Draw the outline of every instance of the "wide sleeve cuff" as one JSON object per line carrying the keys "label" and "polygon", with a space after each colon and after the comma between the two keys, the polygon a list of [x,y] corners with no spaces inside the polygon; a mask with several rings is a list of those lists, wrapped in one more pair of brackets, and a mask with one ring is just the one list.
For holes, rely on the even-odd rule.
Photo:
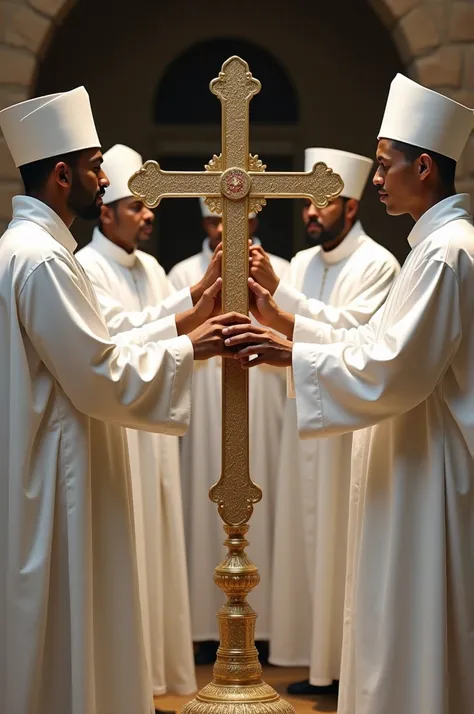
{"label": "wide sleeve cuff", "polygon": [[281,280],[273,296],[273,297],[279,308],[286,312],[296,315],[302,310],[302,306],[306,301],[305,296],[289,284]]}
{"label": "wide sleeve cuff", "polygon": [[327,344],[331,343],[330,335],[332,331],[331,326],[313,319],[296,314],[295,319],[293,335],[293,343],[310,343]]}
{"label": "wide sleeve cuff", "polygon": [[176,364],[171,397],[170,420],[169,424],[164,433],[177,436],[182,436],[188,429],[191,417],[191,400],[194,358],[194,351],[192,343],[188,336],[182,335],[169,340],[165,341],[164,345],[172,349],[175,356]]}
{"label": "wide sleeve cuff", "polygon": [[171,307],[170,312],[176,314],[187,311],[193,308],[193,304],[190,292],[190,288],[187,287],[174,293],[165,300]]}
{"label": "wide sleeve cuff", "polygon": [[173,314],[168,316],[147,324],[140,328],[140,341],[142,346],[150,342],[157,342],[162,340],[166,340],[178,337],[175,315]]}
{"label": "wide sleeve cuff", "polygon": [[294,388],[296,400],[298,427],[300,438],[313,438],[319,435],[324,429],[324,424],[321,395],[318,378],[318,350],[315,345],[307,344],[295,344],[293,350],[292,367]]}

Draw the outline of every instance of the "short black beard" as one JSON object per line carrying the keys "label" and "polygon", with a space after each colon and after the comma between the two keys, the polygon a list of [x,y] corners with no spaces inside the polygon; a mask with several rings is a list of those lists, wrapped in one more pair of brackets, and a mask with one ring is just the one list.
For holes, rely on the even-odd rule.
{"label": "short black beard", "polygon": [[77,217],[87,221],[92,220],[98,220],[101,214],[101,206],[95,203],[88,206],[78,207],[71,207]]}
{"label": "short black beard", "polygon": [[309,246],[312,247],[320,246],[333,241],[341,235],[344,229],[345,223],[345,212],[343,209],[341,215],[331,227],[327,229],[322,229],[318,235],[314,236],[309,233],[307,229],[312,223],[319,225],[322,225],[315,219],[311,219],[305,227],[306,241]]}
{"label": "short black beard", "polygon": [[73,213],[78,217],[84,220],[99,220],[101,213],[101,205],[97,203],[97,199],[105,194],[105,189],[99,189],[92,200],[90,195],[83,187],[77,174],[73,173],[73,180],[68,200],[68,206]]}

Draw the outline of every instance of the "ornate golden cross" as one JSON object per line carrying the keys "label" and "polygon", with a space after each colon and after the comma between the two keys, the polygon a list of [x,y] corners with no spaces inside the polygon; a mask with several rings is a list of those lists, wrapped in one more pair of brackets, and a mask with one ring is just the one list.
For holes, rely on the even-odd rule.
{"label": "ornate golden cross", "polygon": [[[249,154],[249,102],[261,89],[261,83],[253,77],[246,62],[238,57],[231,57],[223,65],[219,76],[210,83],[210,91],[220,99],[222,107],[222,154],[213,157],[203,172],[163,172],[156,161],[148,161],[130,178],[129,187],[134,196],[153,209],[165,197],[204,197],[211,211],[222,214],[223,228],[223,312],[233,311],[248,314],[249,212],[261,210],[269,198],[308,198],[318,207],[324,207],[343,190],[343,180],[322,162],[315,164],[311,172],[303,173],[269,173],[258,157]],[[269,707],[276,711],[289,713],[293,709],[260,679],[261,671],[253,641],[256,616],[246,601],[246,596],[259,580],[258,572],[245,553],[247,527],[255,503],[261,499],[261,489],[250,479],[249,464],[248,373],[234,360],[223,360],[222,387],[222,471],[220,479],[211,489],[210,497],[218,506],[220,515],[226,525],[228,553],[223,563],[216,568],[215,581],[228,595],[228,602],[218,614],[221,642],[214,671],[214,682],[201,691],[196,700],[187,706],[187,711],[202,714],[205,708],[214,714],[227,708],[269,712]]]}
{"label": "ornate golden cross", "polygon": [[[251,98],[261,90],[261,83],[252,77],[247,63],[238,57],[231,57],[224,64],[218,78],[211,82],[210,89],[222,103],[222,154],[213,157],[203,172],[163,172],[157,162],[149,161],[130,179],[129,186],[133,194],[151,208],[157,207],[163,197],[206,197],[206,202],[212,211],[223,215],[223,312],[233,311],[248,314],[248,214],[260,210],[268,198],[308,198],[318,207],[323,207],[339,195],[343,187],[342,179],[323,163],[316,164],[310,173],[269,173],[258,157],[249,154],[249,105]],[[228,525],[240,525],[247,522],[252,514],[253,504],[261,499],[260,489],[252,483],[249,472],[248,423],[248,373],[232,360],[224,360],[223,370],[222,474],[219,482],[211,489],[211,499],[218,504],[220,516]]]}

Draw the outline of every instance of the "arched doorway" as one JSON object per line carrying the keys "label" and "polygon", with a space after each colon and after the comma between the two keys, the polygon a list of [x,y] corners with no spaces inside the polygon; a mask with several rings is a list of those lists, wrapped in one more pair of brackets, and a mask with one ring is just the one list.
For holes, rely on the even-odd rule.
{"label": "arched doorway", "polygon": [[[260,92],[253,100],[251,106],[251,119],[253,126],[263,124],[296,125],[299,114],[299,102],[295,88],[285,68],[275,56],[264,48],[245,39],[230,37],[218,37],[196,43],[189,47],[169,64],[157,88],[154,107],[154,122],[158,125],[188,124],[199,125],[220,125],[220,105],[208,90],[210,78],[228,57],[234,55],[245,57],[254,75],[259,77],[263,87]],[[275,104],[275,96],[279,100]]]}
{"label": "arched doorway", "polygon": [[[80,0],[70,12],[54,37],[39,69],[35,93],[45,93],[84,84],[89,90],[104,149],[119,141],[133,146],[146,158],[159,158],[162,165],[171,167],[170,145],[184,125],[175,122],[157,125],[154,120],[158,88],[166,88],[170,71],[180,68],[196,47],[203,49],[202,62],[208,62],[209,71],[220,52],[232,42],[244,42],[260,68],[250,67],[256,77],[260,70],[273,77],[280,76],[283,68],[297,98],[297,121],[291,125],[282,123],[265,124],[265,131],[261,134],[257,120],[251,127],[251,151],[260,155],[269,168],[302,168],[304,147],[321,144],[372,155],[389,84],[395,73],[403,68],[388,31],[364,0],[342,0],[336,5],[309,5],[302,0],[279,5],[277,22],[273,0],[263,0],[252,9],[252,22],[234,5],[223,7],[215,0],[206,0],[196,7],[183,0],[167,3],[145,0],[140,5],[140,13],[131,19],[130,5],[123,0]],[[371,234],[403,257],[408,226],[406,221],[388,219],[374,192],[368,190],[363,203],[362,216]],[[171,150],[180,169],[190,166],[192,158],[206,162],[219,147],[218,103],[215,99],[216,121],[192,125],[193,131],[179,153],[176,140]],[[169,266],[171,257],[168,244],[179,244],[175,254],[184,255],[184,244],[198,248],[202,236],[197,206],[189,223],[177,220],[169,223],[165,235],[156,230],[150,249]],[[281,210],[291,211],[291,232],[287,225],[275,226],[270,244],[287,256],[305,245],[299,202],[295,201]],[[90,227],[76,223],[73,229],[81,245],[90,236]],[[279,95],[268,88],[268,107],[278,116]],[[219,72],[221,59],[206,79],[202,73],[202,95],[208,95],[207,83]],[[202,143],[202,154],[190,154],[189,141]],[[265,103],[263,96],[253,99],[252,104]],[[261,229],[269,218],[261,217]],[[264,54],[273,61],[265,63]],[[279,162],[286,156],[288,163]]]}
{"label": "arched doorway", "polygon": [[[346,65],[361,78],[363,90],[359,92],[359,101],[373,90],[370,74],[357,70],[362,55],[372,52],[372,65],[385,64],[385,52],[400,57],[393,64],[418,80],[470,106],[474,106],[474,5],[453,0],[345,0],[334,7],[314,3],[309,6],[301,0],[279,6],[264,0],[252,9],[251,24],[239,6],[226,6],[207,0],[194,7],[181,0],[171,3],[154,0],[140,3],[139,12],[120,0],[97,3],[91,0],[0,0],[0,108],[36,95],[44,87],[61,89],[86,81],[92,95],[96,115],[115,115],[116,123],[101,130],[105,147],[119,140],[134,144],[142,151],[146,146],[146,129],[135,121],[135,113],[129,111],[134,102],[153,101],[145,94],[124,89],[114,95],[128,94],[129,103],[119,108],[114,101],[108,102],[109,110],[100,111],[100,97],[114,91],[117,79],[128,73],[149,74],[155,88],[163,67],[193,42],[215,36],[227,35],[230,27],[233,33],[268,47],[276,57],[289,54],[287,65],[291,73],[299,72],[298,89],[306,91],[325,68],[312,51],[314,45],[353,54]],[[11,215],[11,196],[21,190],[21,182],[3,141],[0,136],[0,232],[4,229]],[[457,188],[474,194],[474,140],[470,140],[458,168]],[[369,220],[371,231],[387,237],[384,241],[389,246],[402,244],[398,221],[389,221],[383,225]],[[347,30],[338,35],[327,31],[329,15],[332,26],[349,25],[352,37],[347,42]],[[298,157],[305,145],[314,142],[309,130],[302,129]],[[378,117],[379,107],[368,107],[367,111]],[[298,246],[297,215],[295,211],[295,239]],[[377,126],[370,124],[368,128],[372,139]],[[331,52],[326,52],[326,64],[333,62]],[[367,150],[372,150],[373,144],[366,140]],[[300,70],[305,63],[309,72]],[[324,134],[319,139],[327,143]],[[384,82],[391,78],[385,73]]]}
{"label": "arched doorway", "polygon": [[[415,2],[398,6],[391,2],[390,29],[386,28],[365,0],[342,0],[336,5],[309,5],[301,0],[276,6],[269,0],[264,0],[253,8],[251,24],[237,6],[229,5],[224,9],[214,0],[206,0],[197,7],[181,0],[170,3],[142,0],[139,13],[134,14],[125,0],[79,0],[51,36],[51,41],[39,64],[36,81],[30,93],[53,91],[84,83],[90,92],[102,142],[105,148],[118,141],[133,145],[146,157],[155,156],[157,128],[153,121],[155,92],[171,63],[196,43],[227,36],[231,27],[233,36],[265,49],[284,66],[299,99],[299,120],[293,143],[295,168],[301,168],[304,147],[324,143],[371,156],[389,83],[396,71],[407,71],[395,49],[393,37],[405,37],[414,54],[424,54],[409,69],[415,73],[430,54],[439,38],[423,33],[423,50],[415,46],[413,26],[421,11]],[[374,194],[368,191],[361,213],[370,233],[402,257],[406,250],[404,239],[408,226],[405,220],[387,219]],[[293,210],[293,234],[285,239],[296,249],[304,245],[298,207],[296,201]],[[59,0],[34,0],[34,4],[57,8],[64,4]],[[77,225],[75,230],[81,244],[89,234],[88,228]],[[378,7],[388,5],[379,0]],[[430,14],[431,29],[434,21]]]}

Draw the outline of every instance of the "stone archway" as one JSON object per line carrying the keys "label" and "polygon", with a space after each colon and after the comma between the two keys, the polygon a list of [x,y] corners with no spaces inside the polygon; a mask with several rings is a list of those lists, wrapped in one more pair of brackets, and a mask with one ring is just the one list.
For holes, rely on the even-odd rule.
{"label": "stone archway", "polygon": [[[474,107],[474,3],[451,0],[367,0],[387,28],[410,75],[427,86],[440,90],[464,104]],[[34,85],[37,64],[46,51],[57,28],[77,0],[0,0],[0,108],[27,99]],[[11,213],[11,198],[20,188],[18,173],[12,162],[4,141],[0,137],[0,228],[2,232]],[[472,137],[460,163],[458,174],[458,189],[469,191],[474,198],[474,141]]]}

